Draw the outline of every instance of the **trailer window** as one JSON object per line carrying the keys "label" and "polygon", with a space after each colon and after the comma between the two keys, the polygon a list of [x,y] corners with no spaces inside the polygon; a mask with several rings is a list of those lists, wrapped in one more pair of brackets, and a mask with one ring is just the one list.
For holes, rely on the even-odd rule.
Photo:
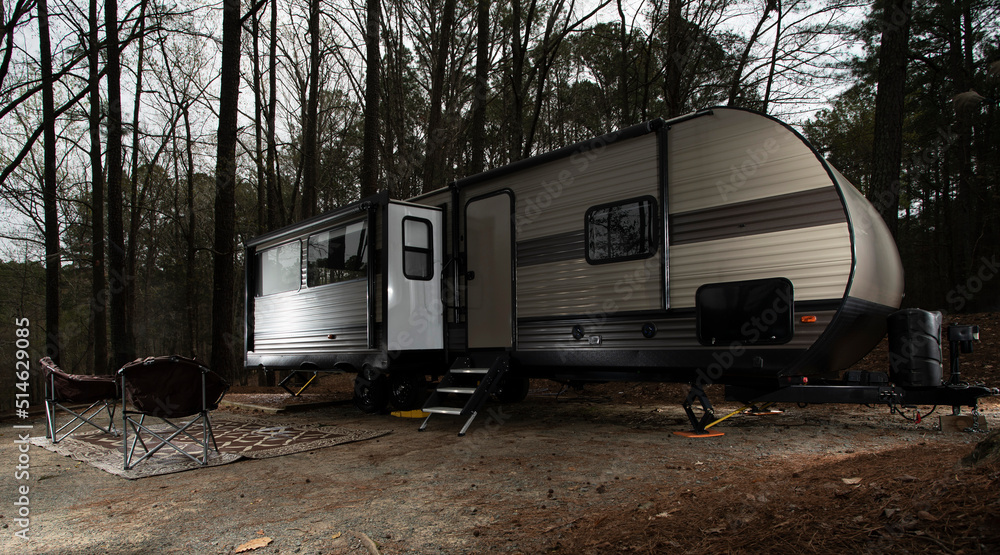
{"label": "trailer window", "polygon": [[651,257],[656,253],[658,222],[656,214],[656,201],[650,196],[612,204],[602,205],[590,208],[585,215],[585,231],[587,239],[586,259],[590,264],[597,264],[624,261]]}
{"label": "trailer window", "polygon": [[363,278],[367,277],[367,221],[361,221],[321,232],[310,236],[308,242],[308,258],[307,285],[311,287]]}
{"label": "trailer window", "polygon": [[298,290],[301,283],[301,241],[294,241],[258,252],[256,256],[258,273],[257,278],[256,296],[261,296]]}
{"label": "trailer window", "polygon": [[433,257],[432,224],[429,220],[410,217],[404,217],[402,224],[402,239],[403,273],[406,278],[414,280],[430,280],[433,276]]}

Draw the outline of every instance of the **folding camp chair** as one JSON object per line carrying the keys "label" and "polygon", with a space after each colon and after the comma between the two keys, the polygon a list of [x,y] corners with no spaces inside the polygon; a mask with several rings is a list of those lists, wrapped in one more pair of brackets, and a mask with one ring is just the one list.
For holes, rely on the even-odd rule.
{"label": "folding camp chair", "polygon": [[[47,429],[47,435],[53,443],[57,443],[84,425],[88,424],[106,433],[117,435],[113,421],[116,402],[118,397],[117,382],[113,376],[93,376],[68,374],[59,368],[48,356],[39,361],[42,368],[45,381],[45,405]],[[67,423],[57,427],[57,415],[59,410],[69,413],[72,417]],[[97,423],[96,419],[103,411],[108,417],[108,425],[104,427]],[[60,437],[60,433],[74,423],[74,426]],[[78,405],[90,405],[80,411]]]}
{"label": "folding camp chair", "polygon": [[[209,411],[216,409],[229,385],[221,376],[194,360],[176,356],[164,356],[137,360],[122,367],[118,373],[122,394],[124,469],[129,470],[152,456],[162,448],[168,446],[198,463],[207,464],[210,442],[216,453],[218,449],[211,427]],[[177,443],[183,439],[192,441],[201,453],[192,454]],[[156,418],[165,424],[154,429],[145,423],[146,417]],[[132,462],[140,446],[144,454]],[[159,442],[151,448],[146,444],[146,440]],[[191,416],[196,417],[186,422],[176,421]],[[201,438],[195,436],[197,427],[201,428]]]}

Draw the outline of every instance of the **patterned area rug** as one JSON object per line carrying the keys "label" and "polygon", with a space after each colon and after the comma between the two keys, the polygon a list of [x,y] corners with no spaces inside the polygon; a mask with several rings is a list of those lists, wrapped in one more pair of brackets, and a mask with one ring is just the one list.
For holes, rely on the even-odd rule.
{"label": "patterned area rug", "polygon": [[[110,473],[130,479],[136,479],[231,463],[245,458],[258,459],[274,457],[381,437],[389,432],[361,431],[331,426],[294,425],[287,426],[255,419],[242,418],[238,415],[214,415],[212,419],[212,429],[219,449],[217,453],[211,450],[207,465],[202,465],[167,446],[130,470],[124,470],[122,437],[109,435],[99,431],[78,433],[52,444],[47,437],[37,437],[30,440],[33,444],[89,464]],[[201,448],[187,438],[174,440],[182,449],[198,457],[202,454]],[[159,441],[144,433],[142,438],[151,449]],[[192,435],[200,440],[202,433],[201,424],[192,426]],[[164,426],[149,426],[158,432],[168,430]],[[142,457],[141,446],[133,459]],[[133,437],[130,430],[130,444]]]}

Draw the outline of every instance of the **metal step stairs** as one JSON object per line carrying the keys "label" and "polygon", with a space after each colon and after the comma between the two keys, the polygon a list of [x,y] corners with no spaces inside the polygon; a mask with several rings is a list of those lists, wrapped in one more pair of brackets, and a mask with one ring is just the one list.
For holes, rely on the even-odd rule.
{"label": "metal step stairs", "polygon": [[[476,367],[470,357],[459,357],[441,379],[435,390],[426,401],[422,410],[429,413],[417,431],[424,431],[431,417],[436,414],[459,416],[468,418],[457,436],[464,436],[473,421],[489,397],[495,391],[509,367],[509,355],[504,353],[495,357],[489,367]],[[456,406],[464,402],[461,406]]]}

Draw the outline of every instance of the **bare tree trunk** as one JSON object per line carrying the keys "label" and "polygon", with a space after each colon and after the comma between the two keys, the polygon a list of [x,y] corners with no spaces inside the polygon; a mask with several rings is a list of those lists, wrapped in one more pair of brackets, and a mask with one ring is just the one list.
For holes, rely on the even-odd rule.
{"label": "bare tree trunk", "polygon": [[235,378],[236,366],[235,350],[239,340],[234,336],[235,238],[235,193],[237,174],[236,158],[241,42],[240,0],[223,0],[223,31],[219,120],[216,168],[215,217],[215,231],[213,255],[212,344],[212,367],[222,375],[231,380]]}
{"label": "bare tree trunk", "polygon": [[871,184],[868,196],[879,211],[894,237],[897,231],[899,199],[899,183],[902,155],[902,129],[904,117],[904,103],[910,20],[912,11],[912,0],[882,0],[882,21],[887,23],[883,30],[879,54],[878,81],[874,128],[874,160]]}
{"label": "bare tree trunk", "polygon": [[734,73],[733,80],[730,86],[727,105],[730,106],[736,106],[736,102],[743,76],[743,71],[748,61],[753,46],[757,41],[764,24],[768,18],[775,5],[776,0],[766,0],[764,11],[757,23],[738,61],[737,67]]}
{"label": "bare tree trunk", "polygon": [[[564,12],[565,2],[560,0],[552,7],[547,19],[545,32],[542,39],[541,48],[536,48],[538,52],[531,71],[535,80],[535,91],[534,106],[531,118],[524,135],[522,153],[523,158],[529,157],[534,147],[535,136],[537,131],[545,98],[545,89],[547,85],[549,74],[554,64],[563,40],[571,32],[583,24],[605,6],[609,4],[611,0],[602,0],[589,12],[576,21],[572,21],[572,7]],[[565,13],[565,22],[559,23],[559,19]],[[525,97],[529,88],[525,85]],[[525,27],[530,29],[530,24]]]}
{"label": "bare tree trunk", "polygon": [[268,105],[267,110],[267,159],[266,163],[267,181],[267,214],[268,228],[272,230],[285,225],[283,195],[282,197],[276,166],[277,155],[276,134],[275,130],[277,98],[276,90],[277,86],[277,0],[272,0],[270,16],[269,73]]}
{"label": "bare tree trunk", "polygon": [[89,0],[89,25],[88,80],[90,91],[89,133],[90,141],[92,228],[92,255],[91,322],[94,350],[93,370],[95,374],[102,375],[108,373],[107,294],[105,271],[104,179],[102,162],[101,123],[99,18],[97,0]]}
{"label": "bare tree trunk", "polygon": [[627,30],[627,24],[626,17],[621,0],[617,0],[617,6],[620,26],[619,33],[619,41],[621,60],[618,79],[620,110],[619,126],[622,128],[626,127],[630,122],[630,106],[628,90],[628,69],[630,65],[629,55],[630,47],[630,36]]}
{"label": "bare tree trunk", "polygon": [[55,113],[51,44],[49,30],[49,18],[47,0],[38,0],[37,7],[39,30],[39,40],[42,76],[44,153],[43,184],[42,194],[43,200],[45,248],[46,254],[45,288],[46,340],[45,353],[58,364],[61,352],[60,319],[60,278],[61,260],[57,197]]}
{"label": "bare tree trunk", "polygon": [[121,59],[118,29],[118,9],[117,0],[105,0],[105,24],[107,47],[108,106],[107,121],[108,132],[106,162],[107,176],[108,224],[110,326],[114,368],[119,368],[136,357],[126,309],[126,288],[131,286],[133,280],[126,272],[123,207],[121,79]]}
{"label": "bare tree trunk", "polygon": [[0,4],[0,40],[3,49],[0,61],[0,90],[3,90],[3,85],[8,74],[14,51],[20,46],[15,39],[18,24],[24,17],[30,17],[31,10],[35,8],[35,0],[17,0],[8,14],[3,13],[4,8],[9,4]]}
{"label": "bare tree trunk", "polygon": [[301,219],[306,219],[314,215],[316,210],[318,179],[318,105],[320,65],[319,46],[320,41],[319,18],[319,0],[309,0],[309,31],[310,53],[309,60],[310,68],[305,119],[303,127],[303,179],[300,212]]}
{"label": "bare tree trunk", "polygon": [[779,47],[782,36],[782,22],[783,14],[781,4],[781,0],[776,0],[776,11],[775,36],[770,59],[768,75],[765,90],[762,109],[763,113],[768,113],[771,93],[776,70]]}
{"label": "bare tree trunk", "polygon": [[196,261],[196,216],[194,198],[194,180],[193,139],[191,128],[189,112],[189,106],[186,102],[183,107],[183,115],[186,138],[185,144],[186,164],[186,187],[187,219],[185,261],[185,308],[187,324],[187,334],[188,352],[191,357],[195,357],[197,353],[198,322],[196,294],[197,290]]}
{"label": "bare tree trunk", "polygon": [[424,167],[424,175],[423,192],[434,190],[440,186],[439,181],[442,174],[441,167],[445,161],[442,155],[445,132],[442,126],[442,101],[450,37],[454,22],[455,0],[444,0],[443,12],[438,31],[438,40],[433,59],[430,96],[430,108],[426,138],[426,153]]}
{"label": "bare tree trunk", "polygon": [[[535,2],[532,0],[527,18],[527,22],[523,21],[522,6],[521,0],[512,0],[511,5],[512,12],[511,35],[511,79],[510,90],[513,94],[510,126],[508,149],[509,163],[520,159],[524,136],[524,106],[525,102],[524,79],[524,69],[526,53],[526,45],[522,43],[522,24],[525,28],[530,29],[534,16]],[[525,44],[531,34],[526,31],[524,40]]]}
{"label": "bare tree trunk", "polygon": [[138,55],[136,73],[136,86],[133,99],[132,144],[130,167],[130,197],[131,210],[129,216],[128,238],[125,261],[126,275],[133,276],[133,280],[126,288],[126,317],[129,324],[125,331],[131,336],[127,343],[135,347],[135,321],[143,321],[137,319],[136,306],[136,298],[137,290],[135,277],[137,276],[137,256],[141,218],[144,203],[140,199],[138,182],[140,139],[140,114],[145,55],[145,18],[148,0],[141,0],[139,17]]}
{"label": "bare tree trunk", "polygon": [[[257,233],[261,234],[271,229],[267,224],[266,218],[270,210],[268,199],[270,195],[269,189],[271,182],[268,170],[265,166],[263,146],[263,101],[263,78],[260,63],[259,41],[260,33],[260,19],[258,13],[252,15],[253,72],[255,147],[254,158],[257,171],[257,200],[256,223]],[[258,376],[258,386],[274,386],[274,372],[260,372]],[[277,0],[270,0],[273,8]]]}
{"label": "bare tree trunk", "polygon": [[[263,122],[264,113],[263,78],[260,65],[259,52],[260,20],[257,12],[253,16],[253,78],[255,98],[254,104],[255,132],[255,162],[257,169],[257,234],[274,229],[271,216],[275,209],[272,205],[273,170],[274,162],[271,149],[274,139],[273,129],[274,121],[270,119],[275,101],[273,88],[271,89],[267,107],[268,111],[266,156],[264,151]],[[276,6],[276,0],[270,0],[272,21],[271,49],[276,47]],[[258,378],[258,386],[275,386],[275,376],[273,372],[261,372]],[[269,79],[272,87],[276,87],[275,64],[275,54],[272,49],[269,62],[271,71]]]}
{"label": "bare tree trunk", "polygon": [[364,134],[361,168],[361,198],[377,193],[379,189],[378,178],[379,115],[381,58],[379,44],[379,28],[381,20],[381,0],[367,0],[366,9],[366,33],[365,37],[367,65],[365,93]]}
{"label": "bare tree trunk", "polygon": [[484,131],[486,123],[486,102],[489,89],[489,52],[490,30],[489,24],[490,8],[490,0],[477,0],[477,32],[475,77],[476,81],[473,103],[471,142],[471,156],[470,173],[475,174],[482,172],[485,166],[485,142]]}
{"label": "bare tree trunk", "polygon": [[[196,241],[195,230],[196,218],[194,198],[194,169],[193,150],[194,140],[192,132],[190,116],[190,107],[193,101],[189,96],[187,91],[173,87],[174,101],[178,106],[185,133],[184,147],[185,167],[184,181],[186,185],[185,214],[186,221],[179,225],[186,246],[184,267],[185,335],[182,343],[182,353],[196,359],[197,355],[198,324],[196,296],[197,287],[196,270]],[[171,68],[171,64],[164,43],[160,42],[160,48],[168,78],[168,83],[176,84]],[[178,188],[181,180],[179,172],[175,171]],[[179,202],[175,202],[179,211]]]}
{"label": "bare tree trunk", "polygon": [[[966,275],[980,262],[974,256],[975,245],[980,241],[973,239],[981,234],[981,229],[978,221],[980,200],[975,187],[976,166],[973,160],[973,120],[979,115],[968,109],[958,109],[956,116],[956,129],[958,136],[954,146],[958,157],[956,207],[962,216],[955,220],[957,235],[951,250],[956,277]],[[954,94],[970,91],[975,83],[972,63],[972,50],[974,42],[971,27],[970,0],[955,0],[942,3],[950,16],[947,27],[950,32],[949,49],[950,72]]]}
{"label": "bare tree trunk", "polygon": [[257,172],[257,187],[256,230],[257,234],[263,234],[267,228],[265,220],[266,216],[267,184],[263,148],[263,90],[262,75],[260,63],[259,41],[260,33],[260,18],[256,11],[252,16],[252,46],[253,50],[252,71],[252,78],[254,97],[254,136],[255,140],[254,161]]}
{"label": "bare tree trunk", "polygon": [[681,0],[669,0],[667,18],[668,35],[667,40],[667,54],[666,91],[666,102],[668,117],[676,117],[680,115],[683,107],[680,97],[681,74],[686,63],[680,50],[682,42],[680,37],[682,25],[681,19],[682,15]]}

